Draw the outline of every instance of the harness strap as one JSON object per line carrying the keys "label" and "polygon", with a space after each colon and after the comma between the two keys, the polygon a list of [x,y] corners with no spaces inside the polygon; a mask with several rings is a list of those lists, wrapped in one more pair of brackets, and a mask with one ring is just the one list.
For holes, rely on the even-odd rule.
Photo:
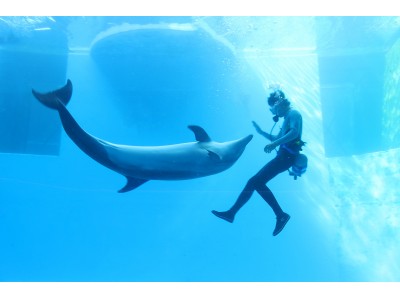
{"label": "harness strap", "polygon": [[281,147],[283,148],[291,154],[294,155],[296,155],[300,153],[297,151],[292,150],[292,149],[287,146],[285,145],[287,144],[282,144]]}

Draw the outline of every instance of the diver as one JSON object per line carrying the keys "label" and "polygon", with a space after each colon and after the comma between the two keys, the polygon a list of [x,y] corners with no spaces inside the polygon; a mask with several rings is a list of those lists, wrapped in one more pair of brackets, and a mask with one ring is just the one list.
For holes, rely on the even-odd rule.
{"label": "diver", "polygon": [[299,154],[304,143],[301,139],[302,133],[302,116],[298,111],[293,109],[290,102],[280,88],[275,88],[268,98],[268,103],[271,112],[274,116],[274,121],[278,122],[279,118],[285,118],[282,127],[277,135],[265,132],[261,129],[257,123],[253,121],[253,125],[258,133],[272,142],[265,146],[264,151],[269,153],[279,146],[276,156],[263,167],[260,171],[250,178],[234,204],[229,210],[220,212],[213,210],[212,213],[218,217],[231,223],[233,222],[236,214],[247,202],[255,190],[269,204],[276,216],[276,225],[272,236],[278,235],[283,229],[289,220],[291,215],[283,211],[272,192],[266,185],[272,179],[279,174],[289,169],[294,163]]}

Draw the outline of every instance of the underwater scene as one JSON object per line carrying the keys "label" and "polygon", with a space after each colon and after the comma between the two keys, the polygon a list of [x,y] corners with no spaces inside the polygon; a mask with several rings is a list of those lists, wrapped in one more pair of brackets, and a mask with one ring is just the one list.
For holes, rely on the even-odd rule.
{"label": "underwater scene", "polygon": [[[3,16],[0,22],[0,282],[381,282],[400,281],[400,190],[397,185],[400,179],[400,17],[280,17],[198,16],[161,17],[100,17],[21,17]],[[293,150],[292,140],[303,147]]]}

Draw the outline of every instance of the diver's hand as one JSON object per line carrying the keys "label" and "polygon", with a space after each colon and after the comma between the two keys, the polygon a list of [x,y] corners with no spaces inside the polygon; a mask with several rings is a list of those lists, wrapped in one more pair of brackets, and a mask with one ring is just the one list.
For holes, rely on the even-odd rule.
{"label": "diver's hand", "polygon": [[261,135],[270,140],[272,139],[272,138],[271,134],[269,134],[263,131],[255,121],[252,121],[253,125],[254,126],[256,131]]}
{"label": "diver's hand", "polygon": [[258,124],[254,121],[252,121],[252,123],[255,128],[255,129],[259,134],[264,135],[265,133],[266,132],[262,131]]}
{"label": "diver's hand", "polygon": [[266,145],[264,149],[265,152],[268,153],[272,152],[277,146],[274,142],[271,143]]}

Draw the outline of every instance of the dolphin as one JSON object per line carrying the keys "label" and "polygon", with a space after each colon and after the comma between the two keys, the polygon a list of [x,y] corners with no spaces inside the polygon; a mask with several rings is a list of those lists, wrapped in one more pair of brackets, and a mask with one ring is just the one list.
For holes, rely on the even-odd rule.
{"label": "dolphin", "polygon": [[194,125],[187,126],[194,134],[196,142],[157,146],[139,146],[115,144],[98,138],[84,131],[72,116],[66,107],[72,95],[72,82],[68,79],[66,85],[56,90],[44,93],[40,93],[32,89],[33,96],[47,107],[58,111],[64,130],[74,143],[85,153],[94,160],[108,168],[126,177],[127,181],[126,185],[117,192],[121,193],[130,191],[151,180],[184,180],[207,176],[222,172],[230,168],[239,158],[254,135],[249,135],[240,139],[221,143],[212,140],[202,127]]}

